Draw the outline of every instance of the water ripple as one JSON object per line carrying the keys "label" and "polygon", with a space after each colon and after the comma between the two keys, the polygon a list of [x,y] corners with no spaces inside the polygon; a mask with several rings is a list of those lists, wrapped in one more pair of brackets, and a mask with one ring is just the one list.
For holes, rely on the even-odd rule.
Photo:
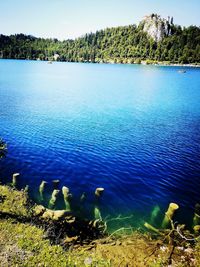
{"label": "water ripple", "polygon": [[[9,152],[7,159],[0,162],[0,176],[10,178],[12,173],[19,171],[22,175],[22,184],[30,184],[33,191],[37,192],[41,180],[45,179],[49,182],[56,178],[61,180],[60,186],[68,185],[77,199],[84,190],[88,195],[88,206],[92,205],[94,191],[97,186],[105,187],[104,203],[101,207],[103,214],[126,214],[131,213],[140,214],[140,218],[146,218],[154,205],[159,204],[164,211],[169,202],[174,201],[191,213],[195,203],[199,201],[200,183],[200,113],[199,108],[200,98],[199,87],[200,83],[199,70],[187,70],[192,74],[184,79],[178,73],[160,68],[148,72],[148,83],[140,66],[120,66],[94,65],[101,73],[101,81],[93,65],[85,64],[52,64],[52,69],[46,69],[46,65],[42,63],[20,62],[11,61],[6,66],[0,61],[0,135],[8,142]],[[16,65],[18,72],[11,77],[5,75]],[[23,73],[24,80],[19,79]],[[170,88],[167,84],[171,79]],[[182,213],[182,220],[186,219]]]}

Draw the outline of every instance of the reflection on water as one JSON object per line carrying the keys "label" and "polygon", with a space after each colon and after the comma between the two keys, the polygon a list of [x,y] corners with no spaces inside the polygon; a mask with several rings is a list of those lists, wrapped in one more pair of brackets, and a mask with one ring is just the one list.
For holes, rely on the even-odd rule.
{"label": "reflection on water", "polygon": [[[22,187],[29,183],[32,196],[38,200],[39,196],[39,186],[42,180],[49,182],[47,186],[45,201],[48,202],[52,192],[52,180],[60,179],[59,189],[66,185],[72,194],[72,206],[74,210],[92,216],[95,204],[94,194],[96,187],[104,187],[105,191],[99,205],[103,217],[110,218],[121,216],[114,222],[125,225],[136,224],[145,220],[152,220],[152,210],[157,207],[156,212],[162,215],[171,201],[179,204],[180,208],[177,214],[177,219],[182,222],[191,223],[194,205],[199,202],[200,182],[200,111],[199,107],[200,99],[200,69],[188,68],[185,75],[178,73],[178,68],[174,67],[65,63],[57,63],[49,64],[45,62],[0,60],[0,135],[8,142],[9,152],[7,158],[0,162],[0,173],[5,183],[11,177],[13,172],[20,172]],[[64,207],[64,202],[60,191],[59,195],[58,208]],[[79,204],[80,197],[85,192],[86,197],[84,203]],[[125,221],[120,217],[128,217]]]}

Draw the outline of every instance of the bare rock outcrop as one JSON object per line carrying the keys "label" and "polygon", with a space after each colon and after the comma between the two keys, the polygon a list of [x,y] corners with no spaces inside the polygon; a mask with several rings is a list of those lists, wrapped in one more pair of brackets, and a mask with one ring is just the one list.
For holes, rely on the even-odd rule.
{"label": "bare rock outcrop", "polygon": [[154,41],[158,42],[162,40],[163,38],[172,34],[172,31],[171,31],[173,24],[173,17],[169,17],[168,15],[168,19],[164,19],[159,16],[160,15],[154,14],[150,14],[152,15],[147,16],[146,15],[140,23],[141,28],[142,26],[143,31],[147,33]]}

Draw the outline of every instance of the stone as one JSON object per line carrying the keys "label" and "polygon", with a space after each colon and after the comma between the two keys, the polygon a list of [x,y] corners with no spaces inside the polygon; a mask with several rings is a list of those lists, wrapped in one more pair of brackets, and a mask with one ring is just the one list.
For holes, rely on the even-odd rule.
{"label": "stone", "polygon": [[35,215],[38,216],[42,215],[45,211],[46,210],[44,206],[40,205],[39,205],[35,206],[35,208],[33,210]]}
{"label": "stone", "polygon": [[173,23],[173,18],[168,17],[168,19],[167,20],[160,17],[160,16],[156,14],[152,14],[148,16],[145,16],[139,25],[143,30],[145,32],[156,42],[157,42],[161,41],[164,37],[169,36],[172,34],[171,27],[172,29]]}
{"label": "stone", "polygon": [[78,236],[68,237],[68,236],[64,239],[64,243],[69,243],[74,242],[78,240]]}
{"label": "stone", "polygon": [[53,220],[58,220],[65,217],[65,216],[67,212],[64,210],[57,210],[53,211]]}
{"label": "stone", "polygon": [[47,219],[58,220],[65,217],[67,213],[65,210],[54,210],[46,209],[42,216],[43,219]]}
{"label": "stone", "polygon": [[48,209],[43,213],[42,218],[47,220],[52,219],[53,219],[53,211]]}

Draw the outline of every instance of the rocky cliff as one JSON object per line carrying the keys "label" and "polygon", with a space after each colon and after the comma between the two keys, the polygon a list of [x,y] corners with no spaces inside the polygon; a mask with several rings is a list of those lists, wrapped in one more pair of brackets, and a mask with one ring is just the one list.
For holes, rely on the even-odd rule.
{"label": "rocky cliff", "polygon": [[141,28],[142,26],[143,31],[147,32],[148,35],[154,39],[154,41],[158,42],[162,40],[165,37],[171,35],[171,29],[173,25],[173,17],[169,17],[169,15],[167,20],[160,17],[160,16],[156,14],[152,14],[148,16],[145,16],[141,22],[140,23]]}

